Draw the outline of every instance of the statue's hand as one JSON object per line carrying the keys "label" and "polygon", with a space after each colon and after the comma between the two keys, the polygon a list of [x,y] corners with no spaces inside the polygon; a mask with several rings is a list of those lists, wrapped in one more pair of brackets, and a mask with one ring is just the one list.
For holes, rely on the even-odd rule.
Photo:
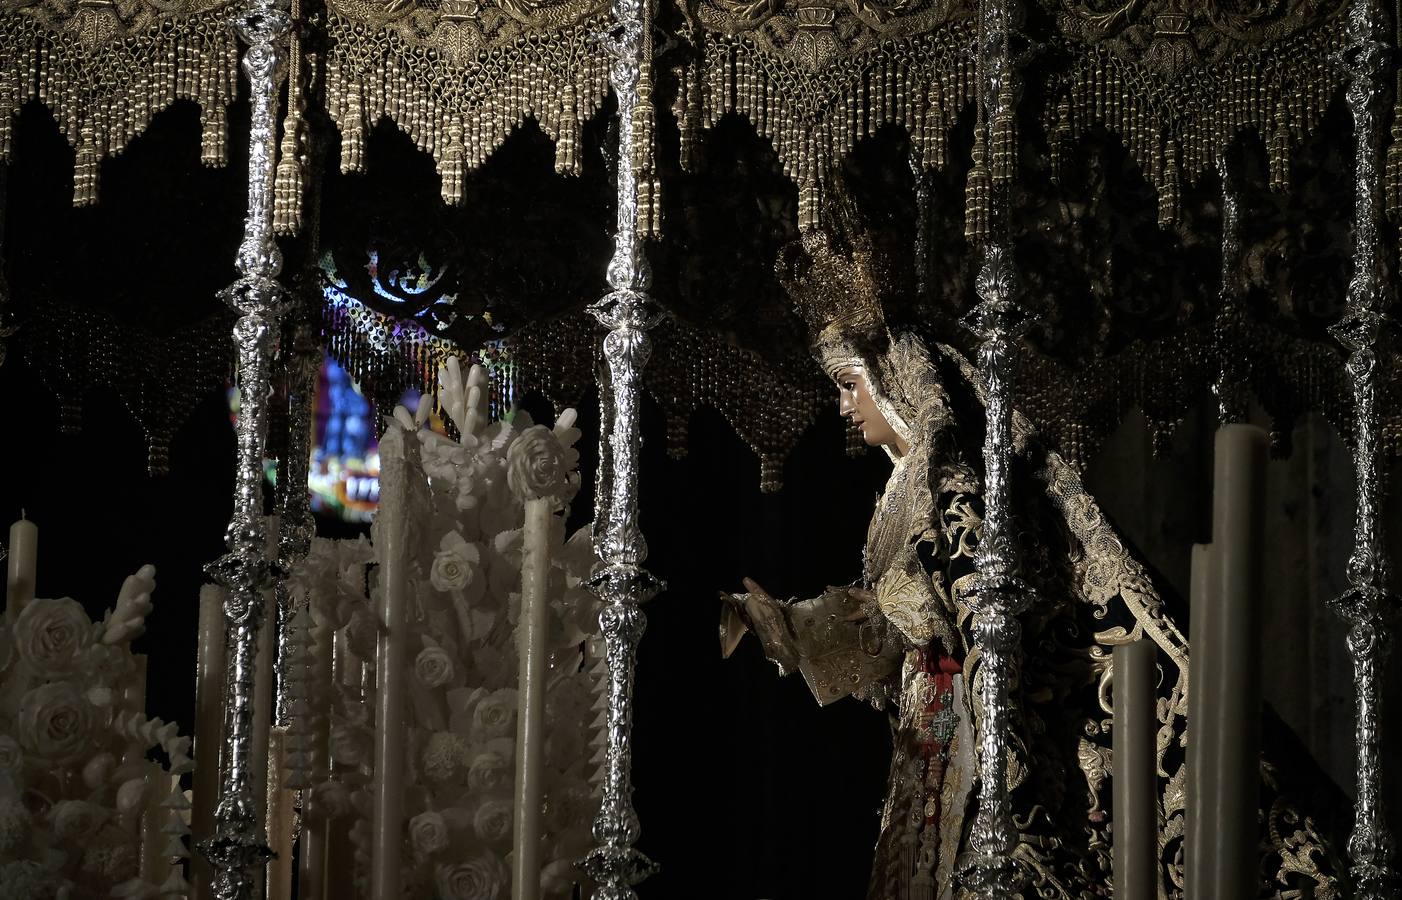
{"label": "statue's hand", "polygon": [[761,640],[766,656],[778,666],[783,675],[799,667],[799,655],[782,603],[774,598],[761,586],[750,578],[744,578],[743,583],[748,593],[734,597],[731,602],[736,604],[739,611],[749,626]]}
{"label": "statue's hand", "polygon": [[856,608],[844,617],[844,621],[856,623],[863,622],[870,618],[876,606],[876,596],[873,591],[854,586],[845,588],[850,601]]}

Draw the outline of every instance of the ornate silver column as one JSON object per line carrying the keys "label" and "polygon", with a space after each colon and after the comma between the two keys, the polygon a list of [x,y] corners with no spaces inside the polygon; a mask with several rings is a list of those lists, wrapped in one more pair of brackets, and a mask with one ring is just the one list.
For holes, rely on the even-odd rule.
{"label": "ornate silver column", "polygon": [[1396,845],[1387,825],[1381,787],[1381,680],[1393,640],[1392,624],[1396,611],[1395,596],[1389,591],[1389,564],[1379,512],[1382,498],[1382,470],[1378,456],[1381,434],[1381,379],[1387,375],[1385,337],[1393,288],[1387,281],[1380,229],[1383,216],[1383,112],[1387,83],[1389,49],[1385,42],[1385,12],[1375,0],[1354,0],[1349,11],[1349,44],[1339,57],[1349,76],[1346,97],[1354,120],[1355,172],[1354,270],[1349,284],[1345,317],[1331,330],[1350,351],[1347,366],[1355,402],[1354,455],[1357,500],[1354,549],[1347,564],[1348,589],[1330,605],[1350,625],[1347,644],[1353,659],[1357,697],[1357,790],[1354,827],[1348,843],[1356,894],[1361,900],[1380,900],[1396,896],[1401,886],[1391,864]]}
{"label": "ornate silver column", "polygon": [[1032,603],[1031,588],[1018,577],[1018,553],[1010,503],[1010,472],[1014,458],[1012,388],[1016,370],[1018,337],[1031,321],[1017,301],[1021,290],[1010,246],[1009,189],[1015,165],[1015,87],[1011,46],[1011,0],[980,0],[977,56],[980,126],[976,133],[975,166],[988,170],[971,174],[971,192],[988,192],[973,205],[987,217],[973,233],[983,235],[983,264],[975,282],[979,301],[964,323],[982,340],[978,355],[986,398],[986,427],[984,449],[984,524],[975,559],[977,571],[968,601],[974,613],[974,643],[981,655],[981,701],[984,717],[979,737],[979,804],[967,851],[958,864],[959,877],[980,898],[1005,898],[1014,895],[1023,879],[1012,857],[1018,838],[1008,798],[1007,769],[1011,712],[1008,695],[1010,678],[1020,664],[1022,626],[1017,616]]}
{"label": "ornate silver column", "polygon": [[601,39],[614,58],[610,78],[618,103],[617,226],[614,254],[606,272],[611,291],[590,309],[609,330],[603,344],[611,398],[611,421],[602,423],[601,466],[606,459],[612,470],[599,482],[609,493],[598,505],[603,521],[596,520],[596,551],[600,561],[590,585],[605,605],[599,616],[609,674],[606,760],[600,810],[592,830],[598,845],[585,859],[582,867],[599,883],[598,900],[635,900],[634,886],[653,873],[657,867],[633,846],[641,830],[632,802],[631,767],[632,691],[637,647],[646,626],[640,605],[659,591],[663,584],[641,567],[648,551],[638,524],[638,468],[640,452],[640,375],[650,353],[649,330],[662,318],[647,293],[652,280],[639,231],[639,189],[637,174],[647,148],[636,145],[636,123],[643,69],[649,64],[651,16],[646,0],[614,0],[612,29]]}
{"label": "ornate silver column", "polygon": [[225,537],[229,552],[208,567],[209,576],[226,588],[227,668],[225,695],[225,743],[220,761],[221,798],[216,811],[214,836],[199,847],[215,868],[214,895],[221,900],[247,900],[254,897],[261,879],[259,870],[270,854],[252,790],[251,758],[255,655],[263,611],[263,591],[273,583],[273,567],[264,557],[263,466],[271,363],[279,319],[285,306],[285,292],[277,280],[283,260],[272,233],[274,162],[277,146],[278,84],[284,72],[290,17],[274,0],[256,0],[233,21],[247,48],[242,64],[250,83],[251,111],[248,200],[244,236],[235,262],[240,277],[221,295],[241,315],[234,326],[240,394],[234,512]]}

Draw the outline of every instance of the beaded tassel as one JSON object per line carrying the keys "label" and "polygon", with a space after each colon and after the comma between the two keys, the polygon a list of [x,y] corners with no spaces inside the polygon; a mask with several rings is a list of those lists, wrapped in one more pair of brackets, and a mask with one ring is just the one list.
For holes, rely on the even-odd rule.
{"label": "beaded tassel", "polygon": [[973,148],[973,165],[968,176],[966,187],[965,236],[971,243],[982,242],[987,239],[989,232],[990,199],[992,187],[992,180],[985,162],[985,154],[982,141],[976,141]]}
{"label": "beaded tassel", "polygon": [[996,116],[993,122],[991,133],[991,170],[990,174],[992,181],[1000,183],[1010,182],[1015,175],[1017,144],[1016,128],[1013,114],[1009,111],[1015,108],[1010,85],[1004,84],[1000,90],[999,107],[1006,111]]}
{"label": "beaded tassel", "polygon": [[1162,227],[1168,228],[1177,224],[1179,215],[1180,189],[1180,177],[1177,160],[1177,142],[1171,139],[1167,143],[1164,154],[1163,170],[1159,189],[1158,224]]}
{"label": "beaded tassel", "polygon": [[[303,103],[301,86],[303,57],[298,30],[294,27],[291,31],[288,57],[290,69],[287,80],[287,113],[283,125],[284,134],[279,149],[279,157],[275,172],[273,229],[276,234],[288,236],[298,233],[301,227],[304,172],[302,153]],[[294,23],[300,20],[300,2],[293,0],[292,13]]]}

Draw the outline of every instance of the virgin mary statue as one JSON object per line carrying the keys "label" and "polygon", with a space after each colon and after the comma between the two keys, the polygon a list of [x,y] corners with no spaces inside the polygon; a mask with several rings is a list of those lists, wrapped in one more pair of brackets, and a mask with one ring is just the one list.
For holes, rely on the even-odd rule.
{"label": "virgin mary statue", "polygon": [[[973,817],[976,793],[980,663],[966,598],[981,528],[983,390],[978,371],[957,350],[888,324],[881,303],[897,289],[897,279],[849,210],[783,253],[778,266],[781,280],[809,327],[812,351],[839,389],[842,414],[889,455],[894,467],[870,522],[860,583],[799,602],[779,602],[752,581],[723,608],[722,640],[727,654],[747,629],[754,631],[781,672],[800,671],[821,705],[852,695],[891,711],[894,740],[888,787],[867,897],[871,900],[929,900],[962,896],[955,870]],[[1109,897],[1111,869],[1109,823],[1110,662],[1114,645],[1146,638],[1157,645],[1160,668],[1157,755],[1162,817],[1160,877],[1167,886],[1181,879],[1183,750],[1189,648],[1142,564],[1134,558],[1068,463],[1042,443],[1027,420],[1016,415],[1013,483],[1023,578],[1035,591],[1035,601],[1023,617],[1022,662],[1011,681],[1012,733],[1007,772],[1015,823],[1020,833],[1015,853],[1029,898]]]}

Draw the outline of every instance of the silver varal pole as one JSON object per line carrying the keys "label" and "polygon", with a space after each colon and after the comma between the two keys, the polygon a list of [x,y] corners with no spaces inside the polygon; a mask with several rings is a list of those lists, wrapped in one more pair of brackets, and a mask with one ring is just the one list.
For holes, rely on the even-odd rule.
{"label": "silver varal pole", "polygon": [[248,202],[244,235],[235,263],[240,277],[221,295],[240,315],[233,330],[238,353],[239,409],[234,513],[225,537],[229,552],[208,567],[210,576],[226,588],[227,670],[224,702],[225,743],[220,761],[221,798],[215,813],[214,835],[200,847],[214,869],[213,895],[220,900],[248,900],[256,895],[269,850],[253,792],[254,774],[250,769],[256,650],[263,612],[263,592],[273,583],[274,565],[265,558],[266,535],[263,524],[263,466],[270,373],[279,320],[287,300],[277,278],[283,261],[273,236],[274,162],[277,146],[278,87],[285,68],[290,16],[275,0],[255,0],[233,22],[248,47],[242,62],[250,83],[251,114]]}
{"label": "silver varal pole", "polygon": [[648,550],[638,525],[638,470],[640,451],[640,376],[650,352],[649,330],[661,319],[647,293],[652,280],[638,228],[639,194],[635,163],[647,149],[636,145],[635,115],[643,66],[647,64],[647,35],[651,25],[645,0],[614,0],[612,28],[603,40],[613,57],[611,81],[618,103],[617,227],[615,250],[606,275],[612,290],[590,309],[608,331],[603,344],[612,401],[612,420],[604,423],[605,459],[611,463],[607,501],[599,504],[604,520],[596,522],[596,551],[600,561],[590,584],[604,604],[600,617],[608,674],[607,752],[600,810],[592,829],[597,846],[585,859],[582,866],[599,885],[594,895],[599,900],[634,900],[634,887],[655,871],[655,865],[633,846],[641,830],[632,802],[631,765],[632,692],[637,647],[645,629],[645,616],[639,606],[662,588],[662,584],[641,567]]}
{"label": "silver varal pole", "polygon": [[976,554],[976,577],[968,601],[974,613],[973,638],[981,657],[981,700],[984,716],[980,733],[978,809],[957,871],[964,885],[978,897],[992,900],[1014,896],[1023,879],[1013,857],[1019,835],[1011,814],[1007,774],[1011,711],[1008,693],[1011,677],[1020,664],[1021,624],[1017,616],[1032,603],[1031,588],[1018,577],[1018,553],[1010,503],[1010,472],[1014,456],[1012,389],[1016,370],[1018,338],[1029,322],[1027,314],[1017,303],[1020,287],[1010,245],[1009,190],[1015,156],[1014,68],[1009,43],[1011,32],[1011,0],[980,0],[978,55],[981,159],[990,167],[986,182],[988,223],[976,288],[980,300],[965,322],[980,339],[979,364],[984,383],[987,419],[983,455],[985,470],[983,531]]}
{"label": "silver varal pole", "polygon": [[1396,599],[1389,589],[1389,564],[1379,512],[1383,496],[1380,448],[1382,379],[1387,376],[1385,337],[1393,289],[1388,282],[1380,230],[1383,214],[1383,111],[1389,70],[1384,11],[1375,0],[1354,0],[1349,9],[1349,42],[1339,57],[1349,76],[1346,98],[1354,120],[1355,158],[1355,217],[1353,235],[1354,269],[1348,289],[1345,317],[1332,331],[1350,352],[1347,364],[1354,397],[1354,457],[1357,498],[1354,548],[1347,565],[1348,590],[1330,604],[1349,626],[1347,644],[1353,659],[1357,700],[1357,787],[1354,827],[1348,842],[1356,898],[1368,900],[1397,897],[1402,888],[1392,864],[1396,841],[1387,826],[1382,791],[1382,680],[1392,645]]}

